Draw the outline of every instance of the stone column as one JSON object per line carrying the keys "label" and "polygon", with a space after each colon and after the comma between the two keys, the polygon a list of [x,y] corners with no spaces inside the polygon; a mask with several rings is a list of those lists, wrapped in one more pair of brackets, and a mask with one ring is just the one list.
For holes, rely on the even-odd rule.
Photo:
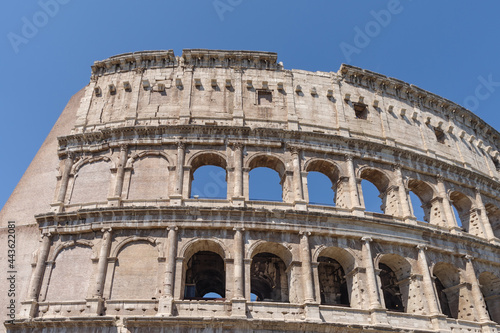
{"label": "stone column", "polygon": [[159,302],[159,306],[158,315],[163,315],[172,316],[172,303],[174,296],[175,272],[177,251],[178,235],[177,237],[178,228],[174,226],[168,228],[167,244],[168,250],[168,254],[165,271],[164,284],[164,295],[160,298]]}
{"label": "stone column", "polygon": [[418,250],[418,265],[422,274],[424,294],[431,315],[440,315],[441,313],[438,297],[432,277],[430,273],[426,255],[424,251],[428,248],[425,245],[421,244],[417,246]]}
{"label": "stone column", "polygon": [[378,309],[382,308],[381,303],[380,293],[378,283],[377,274],[375,270],[371,249],[372,238],[368,237],[363,237],[362,239],[363,245],[362,249],[364,265],[366,269],[367,287],[369,295],[370,305],[370,309]]}
{"label": "stone column", "polygon": [[104,290],[104,286],[106,278],[108,262],[109,253],[111,245],[111,238],[112,240],[111,232],[111,228],[106,229],[102,229],[101,232],[103,232],[99,257],[97,271],[97,276],[94,293],[92,294],[96,297],[101,298],[103,295]]}
{"label": "stone column", "polygon": [[168,238],[167,243],[168,241],[168,255],[166,267],[166,271],[164,285],[164,295],[168,297],[173,297],[174,289],[174,282],[175,268],[177,249],[177,241],[178,243],[177,235],[178,227],[169,227]]}
{"label": "stone column", "polygon": [[101,242],[101,246],[98,261],[97,274],[92,298],[87,300],[87,307],[89,308],[89,312],[95,315],[103,315],[105,306],[103,297],[108,265],[108,260],[112,237],[111,234],[111,228],[106,229],[102,229],[101,232],[103,233]]}
{"label": "stone column", "polygon": [[446,218],[447,224],[450,229],[451,230],[455,230],[459,229],[457,223],[455,219],[455,216],[451,207],[451,204],[448,198],[442,176],[438,175],[437,178],[438,181],[437,184],[439,196],[443,197],[443,202],[442,202],[444,210],[444,214]]}
{"label": "stone column", "polygon": [[234,183],[234,188],[232,202],[238,206],[243,206],[245,201],[244,197],[243,188],[243,145],[240,143],[233,143],[234,159],[234,175],[233,179]]}
{"label": "stone column", "polygon": [[125,168],[128,156],[128,148],[126,145],[122,145],[121,147],[120,145],[120,155],[119,162],[117,170],[117,174],[116,179],[114,195],[115,198],[121,198],[122,191],[123,187]]}
{"label": "stone column", "polygon": [[479,188],[475,187],[476,195],[476,205],[479,211],[481,220],[481,223],[483,227],[484,233],[485,238],[489,241],[491,241],[495,239],[496,238],[492,229],[490,222],[488,218],[486,209],[482,200],[482,199]]}
{"label": "stone column", "polygon": [[398,188],[399,188],[399,192],[401,211],[402,216],[401,217],[407,221],[413,220],[414,222],[416,219],[412,213],[412,209],[404,183],[400,165],[396,163],[393,167]]}
{"label": "stone column", "polygon": [[235,233],[234,238],[234,261],[233,265],[234,269],[234,289],[232,303],[232,312],[231,317],[237,317],[246,318],[246,302],[245,295],[244,262],[243,257],[244,247],[243,228],[238,227],[234,228]]}
{"label": "stone column", "polygon": [[309,237],[310,233],[302,232],[300,240],[300,255],[302,263],[302,270],[304,290],[304,299],[306,303],[315,301],[314,294],[313,278],[312,273],[311,264],[311,260],[308,235]]}
{"label": "stone column", "polygon": [[234,240],[234,298],[241,299],[239,298],[244,298],[244,275],[243,252],[244,242],[242,232],[245,229],[237,227],[233,229],[235,230]]}
{"label": "stone column", "polygon": [[185,142],[177,142],[177,156],[176,175],[176,179],[174,191],[174,194],[170,195],[172,205],[180,205],[183,195],[183,185],[184,171],[185,149]]}
{"label": "stone column", "polygon": [[60,185],[58,196],[57,203],[62,204],[64,204],[65,199],[67,191],[69,179],[70,174],[73,163],[73,159],[71,155],[69,153],[65,161],[63,175],[62,173],[61,183],[61,187]]}
{"label": "stone column", "polygon": [[43,277],[44,273],[46,269],[46,263],[50,249],[51,241],[51,233],[44,233],[42,236],[42,242],[37,258],[35,269],[31,277],[29,287],[28,300],[21,303],[21,309],[20,313],[21,317],[27,318],[31,318],[35,317],[38,309],[37,304],[39,293],[42,285]]}
{"label": "stone column", "polygon": [[349,154],[346,154],[345,157],[346,164],[348,176],[349,178],[349,188],[351,205],[350,206],[351,209],[362,209],[361,204],[359,196],[356,176],[354,166],[353,160],[353,156]]}
{"label": "stone column", "polygon": [[479,283],[476,276],[472,261],[473,257],[469,255],[465,255],[466,264],[466,268],[465,272],[467,277],[468,282],[471,284],[471,291],[473,302],[475,308],[480,322],[490,321],[490,317],[486,307],[485,301],[482,293],[479,286]]}
{"label": "stone column", "polygon": [[301,177],[300,154],[300,150],[295,147],[291,147],[289,148],[291,155],[292,159],[293,171],[293,175],[294,197],[294,203],[304,203],[304,199],[302,182]]}

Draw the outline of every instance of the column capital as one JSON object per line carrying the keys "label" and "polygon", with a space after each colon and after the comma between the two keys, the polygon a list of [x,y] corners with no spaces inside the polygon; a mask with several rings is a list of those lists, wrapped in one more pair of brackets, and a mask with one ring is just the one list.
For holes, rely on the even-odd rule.
{"label": "column capital", "polygon": [[245,228],[243,227],[233,227],[233,231],[240,231],[241,232],[245,231]]}
{"label": "column capital", "polygon": [[351,154],[344,154],[344,159],[347,161],[353,161],[354,156]]}
{"label": "column capital", "polygon": [[299,235],[302,236],[308,237],[311,236],[312,233],[308,231],[299,231]]}
{"label": "column capital", "polygon": [[184,150],[186,145],[187,144],[183,141],[177,141],[176,144],[177,144],[177,148],[180,149]]}
{"label": "column capital", "polygon": [[42,239],[46,237],[49,238],[51,238],[52,234],[51,232],[45,231],[46,232],[42,232]]}
{"label": "column capital", "polygon": [[236,141],[230,141],[229,140],[228,145],[233,147],[233,149],[238,150],[242,150],[244,146],[244,144],[240,142]]}
{"label": "column capital", "polygon": [[167,227],[167,230],[170,231],[177,231],[178,229],[178,227],[176,226],[171,226]]}
{"label": "column capital", "polygon": [[438,181],[439,182],[443,182],[444,180],[444,178],[442,174],[438,174],[437,173],[436,178]]}
{"label": "column capital", "polygon": [[106,228],[102,228],[101,231],[103,233],[108,232],[108,233],[112,231],[112,228],[110,227],[104,227]]}
{"label": "column capital", "polygon": [[475,259],[472,255],[468,254],[466,254],[465,256],[464,254],[464,259],[465,259],[470,262]]}
{"label": "column capital", "polygon": [[392,167],[394,171],[401,171],[402,166],[401,163],[395,163],[391,165],[393,166]]}
{"label": "column capital", "polygon": [[290,145],[287,144],[286,149],[293,155],[298,155],[300,153],[301,149],[299,147]]}
{"label": "column capital", "polygon": [[415,247],[420,251],[426,251],[428,248],[426,244],[419,244]]}
{"label": "column capital", "polygon": [[366,243],[369,243],[373,241],[374,240],[370,237],[362,237],[361,240]]}
{"label": "column capital", "polygon": [[128,150],[128,145],[126,144],[121,144],[120,147],[120,151],[124,151]]}

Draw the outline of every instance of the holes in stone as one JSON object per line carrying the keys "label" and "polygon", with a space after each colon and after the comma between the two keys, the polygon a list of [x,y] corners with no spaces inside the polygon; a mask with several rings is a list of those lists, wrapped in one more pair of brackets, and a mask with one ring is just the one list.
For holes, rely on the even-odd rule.
{"label": "holes in stone", "polygon": [[367,118],[368,112],[367,105],[363,103],[357,102],[353,103],[354,112],[357,119],[361,119],[366,120]]}
{"label": "holes in stone", "polygon": [[434,126],[434,131],[436,138],[438,142],[444,144],[445,142],[446,136],[444,132],[441,128],[435,127]]}
{"label": "holes in stone", "polygon": [[267,90],[258,90],[258,105],[268,106],[272,104],[272,92]]}

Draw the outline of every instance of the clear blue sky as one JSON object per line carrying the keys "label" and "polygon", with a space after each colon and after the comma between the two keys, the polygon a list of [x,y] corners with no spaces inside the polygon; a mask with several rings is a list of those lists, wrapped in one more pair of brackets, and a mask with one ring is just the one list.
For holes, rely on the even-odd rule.
{"label": "clear blue sky", "polygon": [[0,17],[1,68],[0,93],[1,124],[0,139],[0,208],[4,204],[71,96],[88,83],[92,63],[120,53],[144,50],[173,49],[178,56],[184,48],[235,49],[274,51],[287,69],[337,71],[341,63],[347,63],[403,80],[468,107],[496,129],[500,129],[500,62],[498,37],[500,30],[500,2],[496,1],[364,1],[226,0],[174,1],[164,0],[130,1],[23,0],[4,2]]}

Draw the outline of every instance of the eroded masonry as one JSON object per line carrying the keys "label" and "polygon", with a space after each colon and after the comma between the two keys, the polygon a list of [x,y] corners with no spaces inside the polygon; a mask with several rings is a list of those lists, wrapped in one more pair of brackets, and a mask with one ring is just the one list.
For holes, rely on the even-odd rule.
{"label": "eroded masonry", "polygon": [[[173,51],[152,51],[123,54],[93,64],[90,83],[73,97],[32,164],[0,215],[2,227],[15,220],[23,247],[19,252],[19,293],[17,320],[5,325],[8,332],[141,332],[241,332],[325,332],[340,331],[497,332],[500,327],[500,134],[471,112],[450,101],[402,81],[343,64],[338,72],[314,72],[284,69],[275,53],[190,49],[175,57]],[[194,172],[207,166],[221,167],[226,192],[218,199],[193,192]],[[250,196],[252,186],[259,182],[257,168],[269,168],[279,175],[280,201],[257,200]],[[314,172],[325,175],[334,200],[328,204],[315,204],[309,197],[316,190],[307,183]],[[374,196],[363,190],[362,182],[372,183],[380,193]],[[381,201],[381,212],[370,212],[365,203]],[[417,219],[415,209],[420,205],[424,215]]]}

